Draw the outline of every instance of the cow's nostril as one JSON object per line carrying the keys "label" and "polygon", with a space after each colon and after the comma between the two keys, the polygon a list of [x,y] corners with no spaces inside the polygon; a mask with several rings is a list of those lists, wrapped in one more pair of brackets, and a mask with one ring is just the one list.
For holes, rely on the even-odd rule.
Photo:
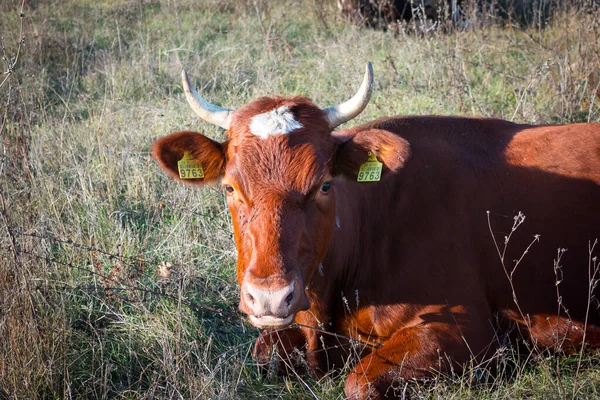
{"label": "cow's nostril", "polygon": [[249,293],[247,293],[247,297],[248,301],[252,304],[254,304],[255,300],[253,296]]}
{"label": "cow's nostril", "polygon": [[285,302],[286,302],[289,307],[294,296],[294,292],[292,292],[285,298]]}

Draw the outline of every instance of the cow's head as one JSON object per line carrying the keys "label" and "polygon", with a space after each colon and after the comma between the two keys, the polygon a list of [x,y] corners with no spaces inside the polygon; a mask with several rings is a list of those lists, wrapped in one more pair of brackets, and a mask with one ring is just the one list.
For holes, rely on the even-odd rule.
{"label": "cow's head", "polygon": [[[323,110],[304,97],[276,98],[261,98],[235,110],[220,108],[205,101],[189,83],[186,73],[182,73],[184,90],[191,107],[200,117],[227,130],[228,139],[221,144],[195,132],[180,132],[159,139],[154,145],[153,154],[163,168],[176,179],[196,185],[221,180],[232,217],[236,245],[238,252],[237,275],[241,290],[239,307],[256,327],[280,327],[292,323],[296,313],[309,307],[305,287],[327,253],[336,222],[335,198],[336,192],[334,177],[347,175],[355,179],[360,165],[367,160],[369,150],[384,163],[384,172],[398,168],[397,156],[392,150],[398,138],[382,130],[369,135],[359,133],[342,138],[331,134],[334,128],[358,115],[366,106],[370,98],[373,82],[372,68],[369,62],[361,87],[355,96],[340,105]],[[201,164],[203,178],[181,179],[177,163],[187,154],[188,159]]]}

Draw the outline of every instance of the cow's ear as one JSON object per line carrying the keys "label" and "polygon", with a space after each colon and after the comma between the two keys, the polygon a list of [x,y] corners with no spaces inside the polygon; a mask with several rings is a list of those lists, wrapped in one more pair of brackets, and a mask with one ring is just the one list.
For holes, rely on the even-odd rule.
{"label": "cow's ear", "polygon": [[402,168],[404,164],[410,155],[410,145],[406,140],[389,131],[376,129],[369,129],[356,132],[352,132],[347,136],[341,136],[337,137],[339,144],[336,153],[334,167],[334,175],[344,175],[356,181],[361,166],[369,160],[369,155],[375,156],[378,162],[382,163],[381,180]]}
{"label": "cow's ear", "polygon": [[185,131],[172,134],[158,139],[153,145],[153,156],[167,173],[174,178],[185,183],[194,184],[201,184],[211,182],[222,178],[225,169],[227,141],[223,143],[216,142],[199,133]]}

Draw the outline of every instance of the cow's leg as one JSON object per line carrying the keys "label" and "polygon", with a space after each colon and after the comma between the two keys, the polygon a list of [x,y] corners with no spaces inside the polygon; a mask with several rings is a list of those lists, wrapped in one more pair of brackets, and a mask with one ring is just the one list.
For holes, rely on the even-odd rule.
{"label": "cow's leg", "polygon": [[319,339],[318,331],[322,328],[317,328],[329,319],[325,316],[329,315],[325,305],[319,298],[328,296],[324,295],[318,296],[314,292],[310,292],[311,302],[311,308],[307,311],[300,311],[294,320],[304,328],[294,327],[272,331],[264,330],[255,343],[254,356],[259,365],[267,365],[273,358],[274,352],[277,348],[277,355],[287,369],[300,367],[308,370],[313,376],[318,377],[329,371],[328,359],[322,346],[323,341]]}
{"label": "cow's leg", "polygon": [[288,328],[279,330],[264,330],[258,338],[255,343],[254,351],[253,355],[259,365],[264,366],[269,365],[274,356],[279,358],[285,368],[298,367],[302,364],[302,353],[306,352],[307,343],[305,335],[300,328]]}
{"label": "cow's leg", "polygon": [[353,369],[346,380],[345,391],[348,399],[375,399],[400,397],[400,393],[395,393],[392,386],[394,382],[428,377],[437,371],[445,373],[460,371],[461,367],[473,357],[480,360],[493,351],[495,346],[492,342],[493,334],[490,321],[482,321],[476,324],[424,323],[400,329],[381,347],[361,359]]}
{"label": "cow's leg", "polygon": [[321,349],[320,343],[314,331],[297,328],[287,328],[287,329],[268,331],[268,330],[263,331],[255,343],[253,356],[259,365],[265,367],[269,365],[272,361],[279,362],[279,366],[286,370],[295,369],[308,372],[315,377],[320,377],[329,370],[328,363],[323,361],[328,358]]}
{"label": "cow's leg", "polygon": [[528,330],[530,338],[536,345],[539,349],[549,349],[555,351],[563,351],[570,354],[580,351],[582,347],[582,342],[591,347],[600,347],[600,328],[590,324],[586,326],[580,322],[574,321],[569,318],[538,314],[530,318],[528,324],[524,324],[523,319],[514,319],[522,326]]}

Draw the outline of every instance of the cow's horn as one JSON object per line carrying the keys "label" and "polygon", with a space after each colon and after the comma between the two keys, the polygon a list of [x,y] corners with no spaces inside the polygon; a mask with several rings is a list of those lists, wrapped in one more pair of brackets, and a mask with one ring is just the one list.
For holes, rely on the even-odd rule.
{"label": "cow's horn", "polygon": [[372,65],[369,61],[366,66],[365,74],[361,85],[357,93],[349,100],[336,106],[330,107],[324,110],[331,129],[332,129],[339,125],[352,119],[362,112],[367,105],[370,99],[373,87],[373,70]]}
{"label": "cow's horn", "polygon": [[192,85],[190,84],[188,76],[185,70],[181,72],[184,91],[188,102],[195,113],[207,122],[217,125],[227,130],[230,127],[233,110],[228,109],[217,106],[210,103],[200,96]]}

